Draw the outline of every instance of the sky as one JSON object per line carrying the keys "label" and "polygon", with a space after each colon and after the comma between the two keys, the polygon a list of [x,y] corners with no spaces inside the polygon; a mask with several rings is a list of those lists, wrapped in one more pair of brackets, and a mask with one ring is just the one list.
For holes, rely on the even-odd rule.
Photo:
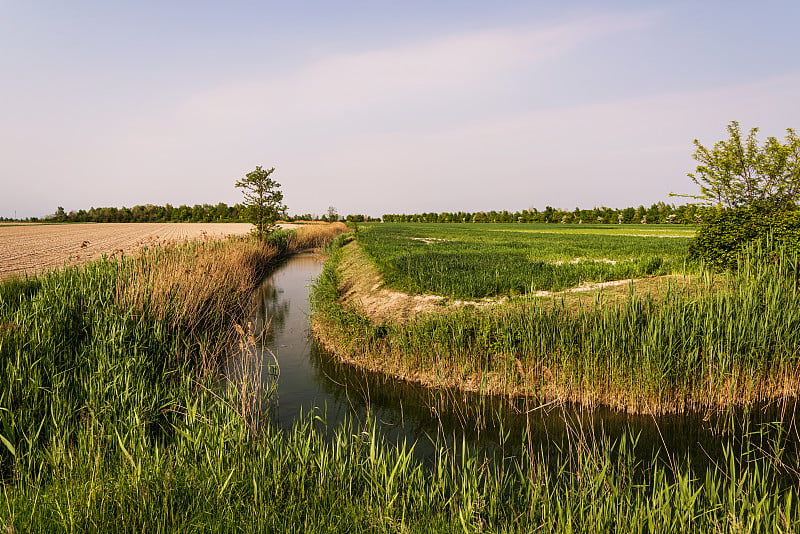
{"label": "sky", "polygon": [[332,205],[341,213],[368,214],[559,208],[621,207],[683,201],[668,194],[698,192],[686,174],[695,168],[693,139],[709,146],[726,137],[729,121],[738,120],[744,130],[759,126],[761,136],[784,137],[786,128],[800,128],[800,1],[545,2],[541,1],[448,1],[228,2],[0,1],[0,217],[44,216],[62,206],[67,210],[142,204],[233,204],[243,199],[234,182],[257,166],[274,167],[290,214],[322,214]]}

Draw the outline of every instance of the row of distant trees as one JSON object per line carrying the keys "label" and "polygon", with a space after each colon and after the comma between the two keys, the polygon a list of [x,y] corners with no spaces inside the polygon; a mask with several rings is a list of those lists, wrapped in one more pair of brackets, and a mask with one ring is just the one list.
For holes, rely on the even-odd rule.
{"label": "row of distant trees", "polygon": [[[197,204],[193,206],[182,205],[178,206],[145,204],[129,207],[92,207],[88,210],[66,211],[60,205],[54,213],[43,218],[32,217],[25,220],[33,222],[211,222],[246,222],[250,220],[245,205],[238,203],[231,206],[221,202],[215,205],[209,204]],[[316,220],[320,221],[339,220],[339,215],[329,209],[329,213],[321,215],[307,214],[287,216],[285,220]],[[0,220],[13,220],[0,218]]]}
{"label": "row of distant trees", "polygon": [[150,204],[138,205],[131,207],[100,207],[66,212],[63,207],[59,206],[55,213],[45,218],[45,220],[57,222],[233,222],[246,220],[245,208],[241,203],[229,206],[221,202],[215,205],[203,204],[174,206],[167,204],[163,206]]}
{"label": "row of distant trees", "polygon": [[[472,222],[507,223],[518,222],[533,223],[658,224],[668,223],[681,224],[692,224],[699,221],[702,207],[691,204],[677,206],[661,202],[647,208],[643,206],[622,208],[597,207],[590,209],[575,209],[570,211],[547,206],[542,212],[534,208],[514,212],[506,211],[453,212],[402,214],[387,214],[379,218],[361,214],[351,214],[344,217],[339,215],[332,206],[322,215],[308,213],[284,217],[288,221],[328,221],[345,220],[349,222],[431,222],[447,223]],[[101,207],[67,212],[59,206],[55,213],[40,220],[34,217],[26,220],[56,222],[245,222],[249,220],[246,206],[238,203],[231,206],[221,202],[215,205],[210,204],[182,205],[178,206],[145,204],[131,207]]]}
{"label": "row of distant trees", "polygon": [[570,211],[547,206],[544,210],[540,211],[533,207],[527,210],[512,212],[505,210],[499,211],[423,213],[417,214],[387,214],[382,217],[383,222],[475,223],[537,223],[652,224],[693,224],[699,222],[702,208],[692,204],[676,206],[660,202],[647,208],[643,206],[622,208],[595,207],[591,209],[576,208]]}

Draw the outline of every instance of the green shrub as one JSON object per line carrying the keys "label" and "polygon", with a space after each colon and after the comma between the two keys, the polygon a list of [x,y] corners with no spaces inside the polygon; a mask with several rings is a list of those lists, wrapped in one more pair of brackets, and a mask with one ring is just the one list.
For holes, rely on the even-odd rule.
{"label": "green shrub", "polygon": [[744,246],[750,243],[772,239],[774,245],[782,245],[789,254],[800,254],[800,211],[785,211],[773,209],[767,206],[707,210],[703,217],[703,223],[689,249],[690,257],[702,260],[715,267],[725,269],[735,269]]}

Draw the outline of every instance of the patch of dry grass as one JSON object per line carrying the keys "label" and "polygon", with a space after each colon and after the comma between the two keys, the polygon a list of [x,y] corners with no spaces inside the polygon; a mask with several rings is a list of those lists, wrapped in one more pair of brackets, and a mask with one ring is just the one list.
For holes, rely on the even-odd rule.
{"label": "patch of dry grass", "polygon": [[136,258],[118,263],[117,302],[123,308],[145,311],[159,319],[180,327],[183,332],[201,333],[203,329],[227,324],[230,328],[245,316],[249,308],[251,294],[276,262],[286,255],[301,250],[323,246],[347,228],[344,224],[336,223],[324,227],[315,226],[277,234],[263,242],[252,236],[235,236],[223,241],[209,239],[196,241],[181,245],[165,245],[143,249]]}

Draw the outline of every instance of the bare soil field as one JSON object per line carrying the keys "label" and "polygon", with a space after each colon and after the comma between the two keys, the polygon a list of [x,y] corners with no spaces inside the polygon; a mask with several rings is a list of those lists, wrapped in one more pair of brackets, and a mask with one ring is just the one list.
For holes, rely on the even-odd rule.
{"label": "bare soil field", "polygon": [[199,239],[219,239],[232,235],[247,234],[253,227],[248,223],[97,223],[92,224],[34,225],[0,225],[0,278],[23,273],[33,273],[62,267],[67,263],[83,263],[99,259],[103,256],[130,255],[143,247]]}

